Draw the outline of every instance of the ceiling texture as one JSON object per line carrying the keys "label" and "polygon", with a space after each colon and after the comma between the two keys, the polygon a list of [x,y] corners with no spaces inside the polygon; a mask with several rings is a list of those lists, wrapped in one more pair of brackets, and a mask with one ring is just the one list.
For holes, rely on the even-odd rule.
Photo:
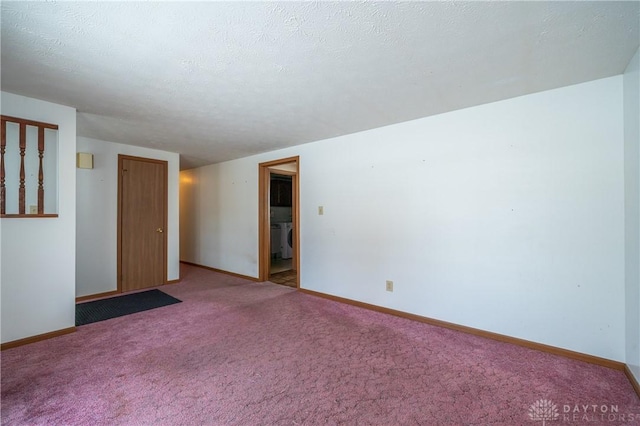
{"label": "ceiling texture", "polygon": [[621,74],[639,45],[640,2],[207,2],[1,2],[1,87],[4,91],[76,107],[78,136],[181,153],[181,169],[228,160],[536,92]]}

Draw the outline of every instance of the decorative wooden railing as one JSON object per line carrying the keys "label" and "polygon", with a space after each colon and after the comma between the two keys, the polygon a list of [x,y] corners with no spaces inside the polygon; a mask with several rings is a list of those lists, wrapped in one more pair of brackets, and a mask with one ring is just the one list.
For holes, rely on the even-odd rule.
{"label": "decorative wooden railing", "polygon": [[[12,117],[2,115],[0,118],[1,134],[0,149],[0,217],[6,218],[13,217],[57,217],[57,214],[45,214],[45,190],[44,183],[45,173],[43,165],[45,150],[45,129],[59,130],[57,125]],[[14,123],[19,125],[18,140],[13,142],[17,142],[19,150],[19,158],[15,158],[15,161],[19,161],[19,176],[17,176],[18,187],[17,196],[18,194],[17,213],[11,213],[7,214],[7,198],[5,164],[5,157],[7,150],[7,123]],[[37,213],[31,212],[27,213],[26,208],[27,191],[26,182],[25,156],[27,148],[27,126],[37,127],[38,172],[37,185]]]}

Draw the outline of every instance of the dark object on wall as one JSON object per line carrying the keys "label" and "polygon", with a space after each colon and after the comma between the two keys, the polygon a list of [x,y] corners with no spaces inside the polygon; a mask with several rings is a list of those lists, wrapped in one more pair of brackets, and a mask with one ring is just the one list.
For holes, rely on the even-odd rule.
{"label": "dark object on wall", "polygon": [[271,177],[270,185],[270,205],[273,207],[292,207],[292,181],[290,176],[281,176],[275,175]]}

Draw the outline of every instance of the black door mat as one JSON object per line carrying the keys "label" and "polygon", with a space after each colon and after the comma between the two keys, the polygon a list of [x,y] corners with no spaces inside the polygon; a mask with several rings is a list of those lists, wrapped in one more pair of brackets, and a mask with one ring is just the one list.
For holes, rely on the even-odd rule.
{"label": "black door mat", "polygon": [[76,326],[79,326],[114,318],[148,310],[181,302],[182,301],[156,289],[105,299],[77,304],[76,307]]}

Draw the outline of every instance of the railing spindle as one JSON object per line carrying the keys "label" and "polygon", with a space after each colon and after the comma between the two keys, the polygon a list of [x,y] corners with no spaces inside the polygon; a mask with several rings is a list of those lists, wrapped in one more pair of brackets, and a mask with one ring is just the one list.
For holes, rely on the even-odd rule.
{"label": "railing spindle", "polygon": [[4,163],[6,144],[6,120],[1,120],[1,131],[0,154],[0,214],[4,215],[6,212],[6,198],[5,175],[5,161]]}
{"label": "railing spindle", "polygon": [[19,203],[18,206],[19,210],[19,214],[25,214],[26,197],[25,196],[25,164],[24,164],[26,145],[26,123],[20,123],[19,137],[20,159]]}
{"label": "railing spindle", "polygon": [[[0,215],[4,218],[31,217],[58,217],[57,213],[45,214],[45,194],[44,181],[45,177],[44,160],[46,138],[45,129],[58,130],[58,125],[3,115],[0,115],[1,144],[0,167]],[[26,175],[33,176],[35,172],[35,166],[26,155],[27,143],[27,125],[38,129],[38,148],[37,197],[37,206],[35,211],[27,210],[27,198]],[[5,167],[5,156],[12,170],[19,163],[19,181],[15,181],[16,176],[10,175],[9,184],[15,190],[17,186],[18,204],[17,208],[11,203],[7,206],[6,181],[7,173]],[[12,131],[13,127],[7,129],[7,122],[20,128],[16,139]],[[36,189],[29,179],[29,192]],[[19,149],[19,157],[15,154],[16,142]],[[7,208],[13,210],[7,215]],[[8,143],[10,150],[6,150]]]}
{"label": "railing spindle", "polygon": [[38,186],[38,201],[37,208],[38,214],[44,214],[44,187],[43,183],[44,179],[43,164],[43,160],[45,145],[45,131],[44,127],[38,127],[38,147],[39,163]]}

